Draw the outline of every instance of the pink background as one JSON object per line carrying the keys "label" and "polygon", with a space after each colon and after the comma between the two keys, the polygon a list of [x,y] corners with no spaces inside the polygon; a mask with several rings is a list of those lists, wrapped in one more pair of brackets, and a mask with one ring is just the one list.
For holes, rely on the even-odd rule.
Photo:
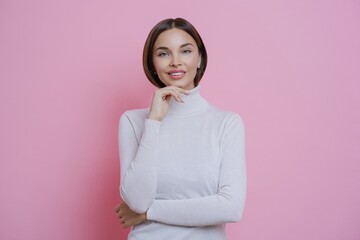
{"label": "pink background", "polygon": [[0,0],[0,104],[1,110],[0,141],[0,239],[9,240],[53,240],[74,239],[78,240],[125,239],[126,234],[115,217],[113,209],[118,202],[119,168],[117,137],[117,124],[121,113],[127,109],[148,107],[154,87],[147,81],[142,71],[141,59],[142,47],[148,32],[153,25],[164,18],[181,16],[187,19],[197,27],[208,49],[209,65],[202,83],[202,95],[215,105],[241,114],[246,124],[248,179],[248,197],[242,222],[228,225],[229,239],[266,240],[294,240],[315,239],[319,240],[360,239],[360,159],[359,154],[360,130],[360,2],[355,0],[251,1],[156,1],[73,0],[61,1],[35,0]]}

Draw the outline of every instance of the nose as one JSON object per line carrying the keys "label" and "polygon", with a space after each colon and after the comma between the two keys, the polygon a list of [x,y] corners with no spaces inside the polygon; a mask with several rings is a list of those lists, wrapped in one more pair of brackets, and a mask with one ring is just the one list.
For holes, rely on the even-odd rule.
{"label": "nose", "polygon": [[170,66],[175,67],[180,66],[181,64],[181,62],[178,56],[177,55],[173,55],[172,60],[171,58]]}

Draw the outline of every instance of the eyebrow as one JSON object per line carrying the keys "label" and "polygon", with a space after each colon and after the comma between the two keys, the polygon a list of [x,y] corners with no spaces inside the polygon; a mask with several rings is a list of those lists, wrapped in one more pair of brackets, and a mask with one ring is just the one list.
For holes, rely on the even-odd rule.
{"label": "eyebrow", "polygon": [[[161,50],[169,50],[169,48],[161,46],[159,47],[154,51]],[[190,43],[186,43],[184,44],[183,44],[179,47],[181,48],[191,45],[191,46],[195,46],[194,45]]]}

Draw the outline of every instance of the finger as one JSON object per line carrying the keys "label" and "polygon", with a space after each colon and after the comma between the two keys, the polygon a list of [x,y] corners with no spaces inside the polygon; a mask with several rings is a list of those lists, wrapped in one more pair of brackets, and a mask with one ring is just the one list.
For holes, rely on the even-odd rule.
{"label": "finger", "polygon": [[169,86],[162,88],[158,89],[158,90],[167,92],[167,93],[171,92],[182,93],[186,93],[190,92],[190,91],[174,86]]}
{"label": "finger", "polygon": [[174,97],[176,101],[181,102],[181,99],[179,97],[177,92],[175,91],[177,90],[171,89],[167,89],[160,94],[163,100],[166,100],[168,96],[172,96]]}
{"label": "finger", "polygon": [[127,223],[126,221],[123,225],[122,223],[122,228],[125,229],[130,227],[132,225],[127,224]]}
{"label": "finger", "polygon": [[131,219],[135,219],[135,218],[139,217],[139,214],[135,212],[130,211],[122,214],[118,214],[118,218],[123,221],[127,221]]}
{"label": "finger", "polygon": [[119,208],[119,211],[125,212],[130,211],[130,209],[126,203],[124,202],[122,202]]}
{"label": "finger", "polygon": [[116,214],[118,218],[123,218],[128,215],[129,215],[129,210],[122,208],[120,208],[120,209]]}
{"label": "finger", "polygon": [[183,102],[182,97],[181,99],[180,93],[176,90],[178,89],[171,88],[170,90],[170,94],[174,97],[176,101],[181,102]]}
{"label": "finger", "polygon": [[166,99],[169,94],[170,96],[170,91],[167,89],[158,89],[155,94],[155,95],[160,97],[164,100]]}
{"label": "finger", "polygon": [[123,229],[125,229],[130,227],[134,225],[131,220],[125,220],[127,221],[123,221],[122,226]]}
{"label": "finger", "polygon": [[171,92],[165,92],[163,93],[162,94],[162,99],[165,100],[169,97],[167,96],[171,96],[172,95]]}
{"label": "finger", "polygon": [[176,94],[175,96],[174,94],[175,99],[179,102],[185,103],[184,102],[180,96],[181,95]]}
{"label": "finger", "polygon": [[118,218],[122,221],[126,221],[133,218],[137,217],[139,214],[134,212],[130,210],[126,211],[121,211],[123,210],[119,211],[119,213],[117,213]]}
{"label": "finger", "polygon": [[122,229],[126,229],[130,227],[130,226],[125,225],[127,224],[123,224],[122,227]]}
{"label": "finger", "polygon": [[137,215],[130,218],[124,221],[123,227],[130,227],[141,223],[145,221],[144,220],[141,216],[142,215],[137,214]]}
{"label": "finger", "polygon": [[178,99],[180,99],[181,102],[183,102],[182,98],[182,94],[189,95],[191,92],[188,90],[177,87],[173,87],[175,88],[173,89],[175,93],[176,95],[177,93]]}
{"label": "finger", "polygon": [[126,223],[126,221],[122,220],[121,223],[123,229],[127,228],[128,227]]}
{"label": "finger", "polygon": [[162,89],[168,88],[184,94],[189,94],[192,92],[189,90],[174,86],[169,86]]}
{"label": "finger", "polygon": [[187,95],[191,93],[190,90],[183,89],[178,87],[175,87],[178,92],[182,93]]}
{"label": "finger", "polygon": [[122,228],[125,229],[130,227],[134,224],[131,224],[131,220],[122,220]]}
{"label": "finger", "polygon": [[118,203],[114,209],[115,212],[118,212],[120,209],[121,203],[119,203],[119,205]]}
{"label": "finger", "polygon": [[173,96],[177,102],[183,102],[181,94],[190,94],[190,92],[191,91],[187,90],[177,87],[173,86],[169,86],[157,90],[157,95],[161,97],[163,101],[167,99],[169,95]]}

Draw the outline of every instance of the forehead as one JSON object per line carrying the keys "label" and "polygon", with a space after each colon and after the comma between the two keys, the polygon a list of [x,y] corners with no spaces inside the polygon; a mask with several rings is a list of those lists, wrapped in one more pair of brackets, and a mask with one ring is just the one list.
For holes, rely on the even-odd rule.
{"label": "forehead", "polygon": [[163,32],[160,34],[155,42],[154,47],[155,48],[162,46],[164,47],[173,48],[179,47],[184,44],[186,43],[190,43],[196,46],[196,43],[192,36],[190,35],[186,32],[180,29],[176,28],[172,28]]}

